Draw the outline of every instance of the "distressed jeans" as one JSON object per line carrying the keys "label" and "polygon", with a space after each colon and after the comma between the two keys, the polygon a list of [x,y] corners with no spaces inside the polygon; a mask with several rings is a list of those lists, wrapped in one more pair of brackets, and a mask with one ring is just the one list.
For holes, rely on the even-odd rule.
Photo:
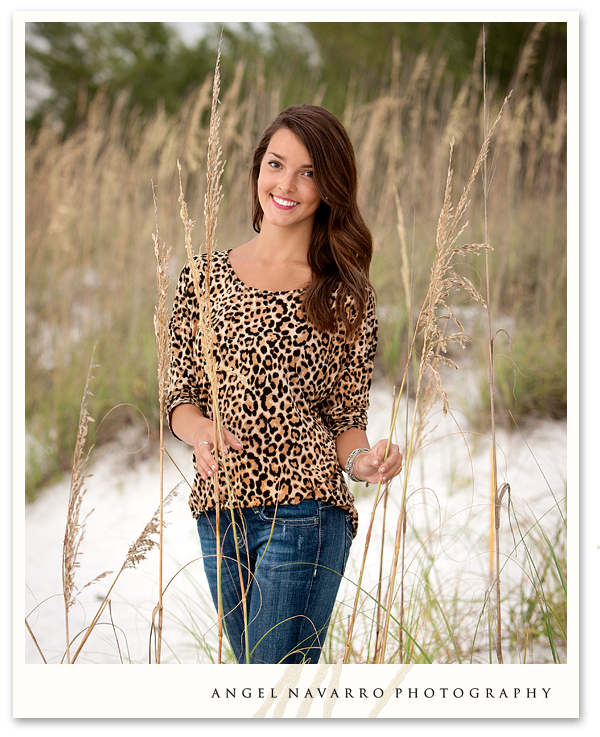
{"label": "distressed jeans", "polygon": [[[240,572],[246,594],[249,663],[317,663],[325,640],[339,585],[347,562],[353,534],[349,515],[341,508],[313,500],[306,500],[297,505],[262,506],[235,510],[235,526],[237,534],[240,564],[237,559],[230,510],[220,510],[221,564],[221,589],[224,630],[239,664],[248,662],[240,581]],[[215,510],[201,513],[197,520],[204,565],[214,604],[218,608]]]}

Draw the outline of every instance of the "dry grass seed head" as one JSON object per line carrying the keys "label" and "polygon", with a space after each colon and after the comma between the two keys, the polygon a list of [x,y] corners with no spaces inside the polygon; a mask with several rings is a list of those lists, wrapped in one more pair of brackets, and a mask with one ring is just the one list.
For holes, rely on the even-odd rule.
{"label": "dry grass seed head", "polygon": [[93,396],[89,386],[93,378],[92,371],[96,367],[92,356],[82,398],[75,451],[72,469],[67,518],[63,547],[62,569],[63,581],[63,594],[67,611],[75,602],[74,591],[79,591],[109,575],[112,571],[106,571],[87,583],[79,590],[75,584],[75,574],[79,564],[80,549],[84,539],[86,522],[95,509],[90,510],[82,521],[80,519],[81,509],[83,498],[86,492],[84,480],[92,475],[87,472],[89,459],[93,445],[84,454],[85,444],[87,439],[89,424],[94,421],[88,410],[88,397]]}
{"label": "dry grass seed head", "polygon": [[[161,507],[159,506],[150,520],[146,525],[135,542],[130,545],[125,561],[123,565],[123,569],[132,568],[145,559],[147,555],[158,543],[152,536],[159,535],[160,531]],[[177,494],[180,484],[179,484],[164,498],[163,507],[166,508]],[[167,526],[163,520],[163,529]]]}
{"label": "dry grass seed head", "polygon": [[214,76],[207,158],[207,187],[204,210],[206,230],[207,269],[214,246],[218,212],[221,201],[223,197],[220,181],[224,166],[221,160],[222,152],[219,135],[220,121],[218,109],[220,86],[220,57],[221,51],[219,46]]}
{"label": "dry grass seed head", "polygon": [[170,285],[170,280],[168,274],[169,261],[171,250],[164,241],[161,246],[157,209],[157,203],[154,183],[152,183],[155,219],[155,233],[153,234],[154,248],[157,264],[157,284],[158,304],[155,309],[154,322],[157,350],[158,364],[157,371],[159,400],[161,417],[164,413],[164,404],[167,388],[167,379],[170,360],[170,346],[169,319],[167,303],[167,295]]}
{"label": "dry grass seed head", "polygon": [[[454,141],[450,145],[449,162],[447,172],[443,203],[438,220],[436,235],[436,248],[427,295],[417,323],[417,334],[423,334],[424,340],[420,364],[418,386],[419,391],[424,371],[429,370],[442,400],[444,415],[448,409],[448,400],[439,375],[433,363],[433,357],[456,368],[456,364],[440,354],[446,353],[448,342],[458,342],[463,346],[466,340],[463,329],[446,300],[453,290],[464,290],[475,300],[481,302],[485,307],[485,302],[470,280],[451,269],[453,256],[479,252],[480,248],[488,248],[487,244],[470,244],[462,246],[455,246],[457,240],[465,229],[466,224],[459,226],[469,203],[468,194],[486,158],[492,135],[501,117],[502,112],[507,101],[507,96],[482,145],[471,173],[456,208],[452,206],[451,195],[453,178],[452,161]],[[458,331],[448,336],[440,329],[439,320],[455,318]],[[440,310],[444,310],[446,314],[439,314]]]}

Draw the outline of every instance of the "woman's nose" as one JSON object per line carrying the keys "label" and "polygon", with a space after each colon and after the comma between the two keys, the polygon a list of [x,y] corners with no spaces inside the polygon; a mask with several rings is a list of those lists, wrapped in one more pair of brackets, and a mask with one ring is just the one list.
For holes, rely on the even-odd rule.
{"label": "woman's nose", "polygon": [[291,192],[295,188],[293,175],[292,173],[284,172],[281,177],[279,181],[279,186],[282,192]]}

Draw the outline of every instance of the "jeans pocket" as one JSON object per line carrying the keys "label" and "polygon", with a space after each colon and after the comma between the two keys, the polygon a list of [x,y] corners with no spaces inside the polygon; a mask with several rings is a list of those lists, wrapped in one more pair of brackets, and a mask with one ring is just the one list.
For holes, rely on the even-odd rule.
{"label": "jeans pocket", "polygon": [[[202,546],[203,554],[216,555],[216,539],[217,535],[216,514],[214,509],[206,512],[202,512],[197,519],[197,527]],[[221,510],[219,526],[222,550],[235,551],[235,545],[233,535],[234,528],[231,521],[231,515],[229,510]],[[237,540],[238,546],[241,550],[245,550],[247,546],[247,534],[243,517],[236,513],[235,524],[235,533]]]}
{"label": "jeans pocket", "polygon": [[304,526],[317,525],[319,522],[319,507],[317,502],[313,500],[305,500],[296,505],[268,505],[261,507],[258,513],[259,518],[270,523],[297,526]]}

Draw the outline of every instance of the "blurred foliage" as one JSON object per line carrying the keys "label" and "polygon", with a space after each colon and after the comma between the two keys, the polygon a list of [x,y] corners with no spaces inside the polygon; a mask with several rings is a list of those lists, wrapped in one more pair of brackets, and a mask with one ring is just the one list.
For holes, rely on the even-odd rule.
{"label": "blurred foliage", "polygon": [[[306,101],[321,103],[339,115],[345,109],[346,99],[360,80],[359,101],[365,103],[382,95],[382,80],[389,80],[394,53],[400,53],[403,67],[411,67],[420,55],[426,55],[429,63],[449,73],[458,88],[470,74],[482,28],[480,23],[331,23],[205,24],[205,34],[192,45],[186,45],[171,25],[158,22],[34,22],[26,24],[26,78],[32,103],[26,126],[34,133],[48,114],[62,122],[66,135],[85,119],[88,107],[100,89],[113,104],[121,91],[128,90],[128,106],[151,116],[159,105],[169,114],[176,112],[192,89],[200,85],[214,68],[215,53],[222,33],[222,78],[232,78],[237,61],[243,58],[253,77],[268,87],[287,79],[280,106]],[[489,75],[497,79],[501,89],[508,89],[523,47],[535,23],[489,23],[486,30],[486,59]],[[546,23],[541,33],[535,60],[528,72],[552,108],[559,87],[557,80],[566,78],[566,23]]]}
{"label": "blurred foliage", "polygon": [[[46,80],[47,93],[33,110],[26,139],[25,257],[27,486],[30,495],[70,464],[84,379],[95,344],[98,368],[93,390],[94,442],[101,442],[126,424],[157,426],[156,359],[152,318],[156,301],[156,265],[150,236],[155,228],[150,182],[157,185],[162,240],[174,246],[171,277],[175,281],[184,262],[176,161],[182,161],[184,191],[192,217],[198,221],[194,244],[201,244],[206,152],[213,69],[221,28],[212,25],[193,47],[186,47],[170,26],[156,23],[40,24],[28,26],[27,70],[32,91]],[[219,248],[233,248],[253,237],[248,211],[248,158],[262,130],[286,104],[304,101],[326,104],[344,121],[355,147],[361,179],[361,205],[376,245],[370,276],[377,291],[381,334],[375,374],[393,385],[402,377],[416,314],[427,290],[451,142],[455,143],[452,164],[456,184],[453,201],[468,178],[485,134],[479,27],[474,24],[398,24],[339,24],[226,25],[222,41],[221,144],[226,165],[222,180],[224,197],[219,215]],[[565,25],[493,24],[487,28],[488,114],[494,115],[509,88],[514,91],[493,139],[493,178],[485,225],[482,181],[473,184],[470,222],[462,237],[465,243],[491,243],[490,274],[494,331],[497,421],[509,425],[525,416],[563,417],[566,410],[566,85],[561,60]],[[489,400],[476,377],[487,375],[487,334],[472,304],[454,305],[474,344],[452,359],[470,371],[455,388],[471,403],[472,424],[487,425]],[[485,265],[481,257],[463,258],[457,267],[481,291],[485,285]],[[505,60],[502,38],[512,48],[511,64],[498,76]]]}

